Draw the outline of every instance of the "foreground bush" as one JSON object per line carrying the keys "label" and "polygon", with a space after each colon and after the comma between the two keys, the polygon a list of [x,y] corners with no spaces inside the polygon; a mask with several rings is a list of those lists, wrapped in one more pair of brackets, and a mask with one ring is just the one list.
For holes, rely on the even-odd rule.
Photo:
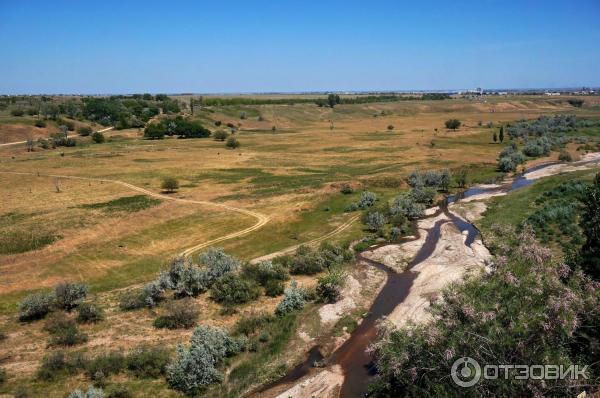
{"label": "foreground bush", "polygon": [[525,228],[522,234],[500,245],[493,272],[465,281],[446,290],[441,300],[431,307],[433,321],[427,325],[409,326],[398,330],[383,328],[380,341],[374,349],[379,378],[371,387],[370,396],[378,397],[401,396],[517,396],[573,396],[592,385],[597,385],[599,374],[590,366],[591,379],[568,380],[519,380],[512,377],[508,383],[502,376],[494,380],[482,379],[468,390],[456,385],[449,376],[454,362],[460,357],[472,357],[482,366],[486,364],[591,364],[599,353],[597,336],[593,337],[590,331],[600,326],[600,305],[596,284],[580,271],[574,271],[561,261],[553,261],[552,252],[537,243],[530,229]]}
{"label": "foreground bush", "polygon": [[48,313],[52,311],[55,299],[54,293],[35,293],[27,296],[19,303],[19,320],[26,321],[34,320],[44,318]]}
{"label": "foreground bush", "polygon": [[56,285],[55,290],[55,302],[57,307],[62,309],[69,310],[74,308],[79,305],[82,300],[86,297],[89,291],[89,287],[87,285],[79,283],[73,283],[63,282]]}
{"label": "foreground bush", "polygon": [[285,289],[284,296],[283,300],[278,304],[275,310],[275,314],[278,316],[284,316],[291,312],[301,309],[305,306],[307,298],[307,294],[306,290],[298,287],[296,281],[292,281],[289,287]]}
{"label": "foreground bush", "polygon": [[225,357],[238,353],[242,348],[237,341],[230,337],[228,333],[223,329],[200,326],[196,328],[190,340],[190,347],[179,345],[177,349],[177,357],[167,368],[167,381],[172,388],[192,396],[210,384],[223,381],[223,376],[217,367]]}
{"label": "foreground bush", "polygon": [[72,346],[86,342],[88,338],[87,335],[79,331],[76,324],[73,320],[65,318],[61,315],[57,315],[47,321],[47,322],[43,329],[50,333],[51,337],[49,344],[51,346]]}
{"label": "foreground bush", "polygon": [[43,357],[39,366],[36,372],[36,377],[41,380],[48,381],[54,380],[57,377],[67,375],[74,374],[81,365],[81,361],[77,358],[69,357],[62,351],[56,351]]}
{"label": "foreground bush", "polygon": [[139,347],[128,355],[126,361],[126,367],[133,375],[139,378],[151,378],[155,379],[165,375],[167,366],[170,360],[170,355],[167,349],[159,347]]}
{"label": "foreground bush", "polygon": [[78,314],[76,320],[80,323],[95,323],[99,322],[104,319],[104,312],[98,304],[94,303],[82,303],[77,307]]}
{"label": "foreground bush", "polygon": [[229,273],[223,276],[216,281],[211,288],[210,292],[211,298],[217,302],[227,306],[231,306],[248,302],[256,299],[260,296],[260,291],[257,285],[252,281],[246,280],[237,275]]}
{"label": "foreground bush", "polygon": [[91,134],[92,141],[97,144],[100,144],[105,142],[106,140],[104,134],[100,132],[95,132]]}
{"label": "foreground bush", "polygon": [[342,292],[347,276],[345,272],[341,270],[333,270],[318,279],[318,283],[316,289],[317,298],[324,303],[334,303],[342,298]]}
{"label": "foreground bush", "polygon": [[197,322],[199,314],[198,310],[194,302],[189,299],[182,300],[171,302],[166,306],[166,313],[155,319],[154,326],[158,328],[178,329],[179,328],[192,328]]}

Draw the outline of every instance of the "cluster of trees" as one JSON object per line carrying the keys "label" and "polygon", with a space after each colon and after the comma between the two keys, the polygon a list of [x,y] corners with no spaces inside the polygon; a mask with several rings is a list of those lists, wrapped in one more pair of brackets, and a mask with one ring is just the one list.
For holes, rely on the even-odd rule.
{"label": "cluster of trees", "polygon": [[332,108],[338,104],[359,104],[383,102],[390,102],[416,100],[440,100],[451,99],[450,95],[445,93],[426,93],[421,96],[411,96],[391,94],[374,95],[370,95],[350,97],[341,97],[335,94],[330,94],[325,98],[319,98],[314,101],[319,107],[328,106]]}
{"label": "cluster of trees", "polygon": [[78,283],[68,283],[59,283],[52,292],[43,292],[31,294],[25,297],[19,304],[19,319],[22,321],[30,321],[43,318],[49,313],[58,309],[71,310],[79,305],[87,295],[89,288],[87,285]]}
{"label": "cluster of trees", "polygon": [[516,171],[517,167],[525,162],[526,159],[524,154],[518,150],[515,142],[512,142],[511,145],[506,147],[500,152],[498,160],[498,170],[505,172],[512,172]]}
{"label": "cluster of trees", "polygon": [[188,119],[181,116],[178,116],[172,119],[165,119],[160,121],[160,122],[148,124],[144,131],[144,137],[151,139],[163,139],[165,135],[172,136],[176,136],[180,138],[202,138],[209,137],[211,134],[210,130],[204,128],[200,122]]}
{"label": "cluster of trees", "polygon": [[520,233],[509,227],[497,226],[488,241],[495,242],[495,266],[492,271],[449,287],[431,307],[432,321],[425,325],[410,326],[399,329],[388,328],[382,330],[381,339],[373,349],[379,378],[371,387],[369,396],[379,397],[400,396],[433,396],[441,392],[449,396],[490,396],[573,395],[596,385],[600,376],[597,367],[587,366],[588,378],[527,379],[511,378],[508,383],[503,376],[496,379],[481,378],[478,383],[468,389],[456,385],[449,376],[456,360],[462,357],[471,357],[482,366],[489,364],[545,364],[580,365],[597,363],[599,354],[600,304],[597,286],[600,275],[600,174],[583,195],[580,225],[587,239],[579,251],[569,256],[567,262],[555,257],[552,251],[538,243],[532,228],[525,226]]}
{"label": "cluster of trees", "polygon": [[[350,212],[371,207],[375,204],[378,199],[377,195],[375,193],[368,191],[363,191],[360,198],[357,202],[350,203],[345,209],[346,212]],[[341,192],[346,193],[347,192]]]}

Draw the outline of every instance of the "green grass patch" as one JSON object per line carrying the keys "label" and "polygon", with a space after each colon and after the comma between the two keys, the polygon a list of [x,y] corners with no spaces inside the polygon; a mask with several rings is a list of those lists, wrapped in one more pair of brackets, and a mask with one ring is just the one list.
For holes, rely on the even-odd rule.
{"label": "green grass patch", "polygon": [[80,208],[89,209],[100,209],[107,213],[116,212],[137,212],[157,205],[161,203],[161,200],[143,195],[131,196],[123,197],[105,202],[81,205]]}
{"label": "green grass patch", "polygon": [[47,231],[41,230],[38,227],[25,230],[14,230],[2,231],[2,236],[0,239],[0,255],[23,253],[34,250],[39,249],[52,243],[60,238],[60,236]]}

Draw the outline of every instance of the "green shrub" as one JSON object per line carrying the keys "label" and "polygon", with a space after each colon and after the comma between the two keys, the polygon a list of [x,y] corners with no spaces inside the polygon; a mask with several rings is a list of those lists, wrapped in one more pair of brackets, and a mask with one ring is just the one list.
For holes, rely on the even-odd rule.
{"label": "green shrub", "polygon": [[242,304],[258,298],[260,294],[260,291],[257,285],[252,281],[243,279],[238,275],[232,274],[231,273],[225,275],[217,280],[210,289],[210,294],[212,299],[224,305],[231,305]]}
{"label": "green shrub", "polygon": [[128,311],[142,308],[146,307],[145,294],[140,290],[136,290],[130,291],[124,293],[120,298],[119,305],[120,309],[124,311]]}
{"label": "green shrub", "polygon": [[177,357],[167,368],[167,381],[172,388],[191,396],[195,395],[206,386],[223,380],[223,375],[216,369],[225,357],[235,354],[240,351],[240,345],[223,329],[200,326],[195,329],[190,341],[190,346],[187,348],[181,345],[177,349]]}
{"label": "green shrub", "polygon": [[165,375],[167,366],[170,360],[170,356],[169,352],[166,348],[156,347],[139,347],[128,355],[126,361],[126,367],[135,377],[142,378],[158,378]]}
{"label": "green shrub", "polygon": [[115,385],[108,387],[106,390],[106,398],[134,398],[134,397],[133,393],[128,390],[126,386],[120,385]]}
{"label": "green shrub", "polygon": [[74,360],[73,358],[69,357],[62,351],[56,351],[43,357],[39,366],[36,372],[36,377],[41,380],[48,381],[53,380],[59,376],[76,373],[78,366],[78,360]]}
{"label": "green shrub", "polygon": [[455,130],[459,128],[461,125],[461,124],[460,120],[456,119],[450,119],[445,122],[445,125],[448,130],[449,129]]}
{"label": "green shrub", "polygon": [[102,380],[112,375],[117,374],[126,368],[126,357],[121,352],[113,351],[108,353],[102,354],[88,360],[84,364],[84,370],[87,376],[92,380]]}
{"label": "green shrub", "polygon": [[92,135],[93,131],[90,127],[85,126],[78,128],[78,134],[81,136],[88,136]]}
{"label": "green shrub", "polygon": [[262,261],[256,264],[245,264],[243,267],[243,275],[247,278],[255,281],[262,286],[265,287],[268,282],[273,281],[285,281],[289,279],[289,272],[283,265],[275,263],[275,264],[271,261]]}
{"label": "green shrub", "polygon": [[25,112],[21,109],[14,109],[10,112],[12,116],[14,116],[18,117],[23,116]]}
{"label": "green shrub", "polygon": [[342,194],[346,194],[346,195],[354,193],[354,189],[349,185],[348,184],[344,184],[341,189],[340,191]]}
{"label": "green shrub", "polygon": [[0,368],[0,386],[6,382],[7,378],[7,373],[5,369],[4,368]]}
{"label": "green shrub", "polygon": [[104,143],[105,141],[105,136],[100,132],[93,132],[91,136],[93,142],[99,144]]}
{"label": "green shrub", "polygon": [[47,126],[47,123],[43,120],[40,119],[35,122],[35,127],[42,128],[43,128]]}
{"label": "green shrub", "polygon": [[265,291],[265,295],[266,295],[270,297],[275,297],[280,295],[283,294],[284,290],[284,285],[283,281],[279,280],[270,280],[265,283],[264,287]]}
{"label": "green shrub", "polygon": [[571,155],[568,151],[564,150],[561,150],[558,159],[561,161],[567,162],[571,162],[573,160]]}
{"label": "green shrub", "polygon": [[234,137],[229,137],[226,142],[225,146],[230,149],[235,149],[241,146],[240,142]]}
{"label": "green shrub", "polygon": [[373,206],[378,199],[376,194],[372,192],[366,191],[362,192],[362,193],[358,203],[358,207],[362,209]]}
{"label": "green shrub", "polygon": [[79,305],[82,300],[86,297],[89,291],[89,287],[85,284],[77,283],[62,282],[55,286],[55,302],[57,307],[64,309],[68,311],[74,308]]}
{"label": "green shrub", "polygon": [[302,309],[306,303],[307,293],[304,289],[298,287],[296,281],[292,281],[289,287],[285,289],[284,296],[283,300],[278,304],[275,310],[275,314],[280,317],[282,317],[296,310]]}
{"label": "green shrub", "polygon": [[219,130],[214,133],[213,134],[213,138],[218,141],[225,141],[229,135],[226,131],[222,130]]}
{"label": "green shrub", "polygon": [[253,334],[258,330],[264,326],[274,321],[274,317],[273,316],[263,312],[258,313],[251,313],[251,314],[242,316],[236,323],[232,333],[235,335],[244,335],[249,336]]}
{"label": "green shrub", "polygon": [[154,326],[158,328],[178,329],[179,328],[192,328],[197,322],[199,313],[195,304],[191,299],[182,299],[184,300],[172,301],[166,307],[166,313],[155,319]]}
{"label": "green shrub", "polygon": [[144,131],[144,136],[145,138],[154,139],[163,139],[167,132],[167,130],[163,123],[152,123],[148,125],[147,125]]}
{"label": "green shrub", "polygon": [[19,320],[24,321],[29,321],[44,318],[48,313],[52,311],[55,300],[55,297],[53,293],[35,293],[27,296],[19,303]]}
{"label": "green shrub", "polygon": [[43,329],[51,334],[51,338],[48,345],[53,346],[72,346],[86,342],[88,338],[87,335],[79,331],[76,322],[61,315],[57,315],[47,321]]}
{"label": "green shrub", "polygon": [[179,188],[179,184],[178,180],[172,177],[164,177],[161,184],[161,189],[166,192],[173,193],[171,192],[176,192]]}
{"label": "green shrub", "polygon": [[106,398],[134,398],[134,395],[128,390],[126,386],[120,385],[114,385],[107,388],[106,394]]}
{"label": "green shrub", "polygon": [[104,312],[102,308],[98,304],[94,303],[82,303],[77,307],[78,314],[76,319],[78,323],[96,323],[102,321],[104,318]]}
{"label": "green shrub", "polygon": [[332,270],[323,276],[318,278],[318,283],[316,289],[316,294],[319,300],[325,303],[334,303],[341,299],[343,288],[346,280],[347,274],[341,270]]}
{"label": "green shrub", "polygon": [[362,218],[362,222],[372,231],[380,231],[387,222],[385,215],[380,212],[376,211],[370,211],[365,213]]}

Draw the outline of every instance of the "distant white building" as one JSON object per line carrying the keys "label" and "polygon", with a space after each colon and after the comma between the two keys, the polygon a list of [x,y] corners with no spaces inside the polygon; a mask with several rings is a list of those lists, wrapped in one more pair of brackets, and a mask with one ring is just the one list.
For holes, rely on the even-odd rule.
{"label": "distant white building", "polygon": [[545,92],[545,95],[548,96],[559,96],[562,94],[559,92]]}

